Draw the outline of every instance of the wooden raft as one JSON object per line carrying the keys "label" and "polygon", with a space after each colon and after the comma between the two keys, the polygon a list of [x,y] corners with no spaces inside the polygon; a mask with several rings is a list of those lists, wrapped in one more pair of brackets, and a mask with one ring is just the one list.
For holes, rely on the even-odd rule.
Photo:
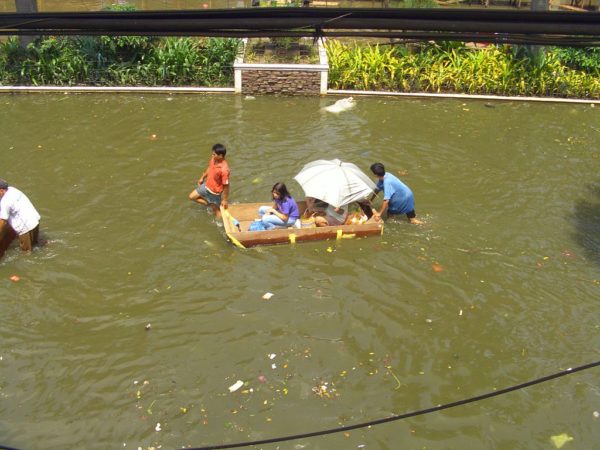
{"label": "wooden raft", "polygon": [[[356,224],[306,228],[297,228],[293,227],[261,231],[248,231],[250,224],[259,217],[258,212],[259,207],[263,205],[270,205],[272,202],[256,203],[230,204],[227,209],[221,208],[224,227],[228,239],[235,245],[241,248],[246,248],[263,245],[286,244],[293,244],[297,242],[312,241],[331,239],[341,239],[382,235],[384,227],[383,222],[377,222],[373,218],[362,224]],[[297,202],[301,214],[306,210],[306,202]],[[241,231],[234,225],[234,219],[239,222]]]}

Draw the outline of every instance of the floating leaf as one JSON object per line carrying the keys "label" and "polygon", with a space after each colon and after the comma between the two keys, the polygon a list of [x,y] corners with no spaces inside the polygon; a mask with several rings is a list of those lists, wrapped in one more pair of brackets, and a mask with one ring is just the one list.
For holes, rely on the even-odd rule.
{"label": "floating leaf", "polygon": [[564,446],[564,444],[568,442],[573,440],[574,438],[565,433],[561,433],[563,434],[553,436],[552,435],[551,440],[557,449],[559,449]]}
{"label": "floating leaf", "polygon": [[442,265],[437,263],[432,263],[432,270],[437,273],[442,272],[444,270]]}

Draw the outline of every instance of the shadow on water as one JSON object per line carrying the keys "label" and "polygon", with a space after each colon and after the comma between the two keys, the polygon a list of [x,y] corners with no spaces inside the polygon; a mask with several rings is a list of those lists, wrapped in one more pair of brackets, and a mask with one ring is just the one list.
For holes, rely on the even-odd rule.
{"label": "shadow on water", "polygon": [[573,235],[575,240],[582,248],[587,258],[596,264],[600,266],[600,183],[595,183],[588,186],[590,198],[580,200],[575,204],[574,221],[574,231]]}

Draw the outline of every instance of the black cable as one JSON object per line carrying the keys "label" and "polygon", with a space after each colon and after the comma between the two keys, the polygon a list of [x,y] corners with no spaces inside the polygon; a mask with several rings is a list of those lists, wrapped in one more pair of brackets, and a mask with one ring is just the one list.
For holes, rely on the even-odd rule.
{"label": "black cable", "polygon": [[255,8],[247,9],[123,12],[0,13],[0,29],[17,34],[59,34],[71,32],[79,33],[132,34],[142,33],[202,35],[206,33],[227,33],[275,30],[291,32],[320,25],[328,33],[342,30],[385,31],[402,31],[474,33],[497,33],[531,35],[600,36],[600,13],[593,13],[481,10],[455,9],[322,8]]}
{"label": "black cable", "polygon": [[350,30],[324,31],[319,27],[314,31],[287,31],[283,30],[245,31],[221,30],[204,31],[196,33],[184,32],[129,32],[123,31],[115,32],[102,30],[98,31],[67,30],[40,32],[5,30],[0,29],[0,35],[48,35],[79,36],[83,35],[94,36],[149,36],[153,37],[166,36],[195,36],[241,38],[246,37],[310,37],[314,39],[348,37],[389,38],[404,40],[411,42],[418,41],[444,41],[473,42],[503,44],[525,44],[555,46],[584,47],[600,47],[600,37],[586,36],[555,36],[539,35],[464,33],[423,32],[403,31],[354,31]]}
{"label": "black cable", "polygon": [[498,396],[517,390],[545,382],[581,371],[595,367],[600,365],[600,361],[595,362],[572,368],[556,373],[506,388],[469,398],[437,406],[367,422],[318,431],[280,437],[259,440],[192,448],[187,450],[214,450],[235,448],[274,443],[343,432],[372,426],[417,416],[431,413],[479,401]]}

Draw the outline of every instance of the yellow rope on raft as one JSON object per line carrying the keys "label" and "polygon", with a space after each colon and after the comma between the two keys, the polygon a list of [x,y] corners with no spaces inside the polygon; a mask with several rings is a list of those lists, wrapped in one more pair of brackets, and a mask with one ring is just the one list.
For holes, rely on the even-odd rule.
{"label": "yellow rope on raft", "polygon": [[296,234],[292,233],[290,233],[288,237],[289,237],[289,240],[291,244],[295,244],[296,242]]}
{"label": "yellow rope on raft", "polygon": [[[224,220],[228,220],[229,222],[230,227],[232,227],[233,226],[232,221],[232,217],[228,210],[221,208],[223,219]],[[229,233],[225,232],[228,238],[233,244],[239,248],[247,248],[242,244],[234,237]]]}
{"label": "yellow rope on raft", "polygon": [[233,244],[239,248],[241,248],[245,249],[246,247],[242,244],[234,237],[231,234],[227,233],[226,233],[228,238]]}
{"label": "yellow rope on raft", "polygon": [[338,229],[336,233],[336,238],[337,240],[344,239],[348,239],[356,237],[356,234],[354,233],[350,233],[344,234],[343,231],[344,230]]}

